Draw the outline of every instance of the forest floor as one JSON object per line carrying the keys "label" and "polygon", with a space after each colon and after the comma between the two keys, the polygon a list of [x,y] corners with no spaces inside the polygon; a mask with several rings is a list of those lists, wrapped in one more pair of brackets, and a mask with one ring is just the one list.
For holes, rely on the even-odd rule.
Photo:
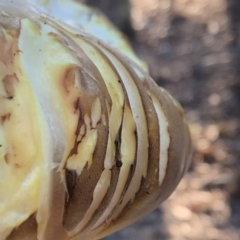
{"label": "forest floor", "polygon": [[184,107],[191,131],[194,144],[193,164],[173,195],[156,210],[135,224],[106,238],[108,240],[240,240],[240,84],[240,0],[132,0],[128,2],[124,0],[115,0],[95,1],[87,1],[87,3],[99,8],[127,35],[138,55],[148,63],[151,75],[156,82],[167,89]]}

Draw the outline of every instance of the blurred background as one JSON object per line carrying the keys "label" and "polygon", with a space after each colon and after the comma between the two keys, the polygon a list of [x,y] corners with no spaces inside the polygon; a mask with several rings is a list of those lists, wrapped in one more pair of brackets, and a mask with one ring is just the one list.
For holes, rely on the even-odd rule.
{"label": "blurred background", "polygon": [[172,196],[156,210],[137,223],[115,234],[104,239],[105,240],[240,240],[240,97],[240,0],[107,0],[101,1],[87,0],[81,1],[100,9],[123,32],[127,35],[133,47],[139,56],[149,64],[150,74],[157,83],[167,89],[184,107],[191,131],[195,149],[191,168]]}

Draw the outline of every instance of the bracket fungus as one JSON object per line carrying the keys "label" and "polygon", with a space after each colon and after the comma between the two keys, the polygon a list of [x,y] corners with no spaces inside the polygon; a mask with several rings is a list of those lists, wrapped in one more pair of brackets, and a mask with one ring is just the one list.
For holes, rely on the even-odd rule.
{"label": "bracket fungus", "polygon": [[0,0],[0,240],[56,240],[79,239],[90,240],[99,239],[129,225],[154,209],[172,193],[189,166],[191,151],[191,142],[183,110],[175,99],[165,90],[157,85],[148,75],[146,64],[138,59],[125,39],[100,13],[71,0]]}

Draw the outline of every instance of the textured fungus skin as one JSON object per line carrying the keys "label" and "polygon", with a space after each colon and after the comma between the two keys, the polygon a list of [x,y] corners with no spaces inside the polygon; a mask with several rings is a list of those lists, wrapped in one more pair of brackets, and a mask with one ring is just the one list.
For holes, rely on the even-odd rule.
{"label": "textured fungus skin", "polygon": [[38,7],[29,4],[38,1],[10,1],[0,0],[0,177],[0,240],[38,240],[99,239],[129,225],[154,209],[168,197],[174,190],[190,164],[191,146],[189,133],[182,108],[168,92],[158,86],[139,65],[145,66],[133,54],[122,50],[118,46],[88,34],[75,24],[69,25],[46,12],[42,13]]}

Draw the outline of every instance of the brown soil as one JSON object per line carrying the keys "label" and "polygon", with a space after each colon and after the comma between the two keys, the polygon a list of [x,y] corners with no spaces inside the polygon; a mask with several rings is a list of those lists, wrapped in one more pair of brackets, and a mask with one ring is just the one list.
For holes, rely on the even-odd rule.
{"label": "brown soil", "polygon": [[174,193],[167,201],[156,210],[137,223],[104,239],[108,240],[166,240],[240,240],[240,95],[240,1],[236,0],[129,0],[114,0],[96,1],[90,0],[86,2],[99,8],[129,37],[138,55],[148,63],[150,68],[150,73],[157,83],[168,90],[178,99],[185,109],[187,118],[189,122],[195,149],[191,168]]}

